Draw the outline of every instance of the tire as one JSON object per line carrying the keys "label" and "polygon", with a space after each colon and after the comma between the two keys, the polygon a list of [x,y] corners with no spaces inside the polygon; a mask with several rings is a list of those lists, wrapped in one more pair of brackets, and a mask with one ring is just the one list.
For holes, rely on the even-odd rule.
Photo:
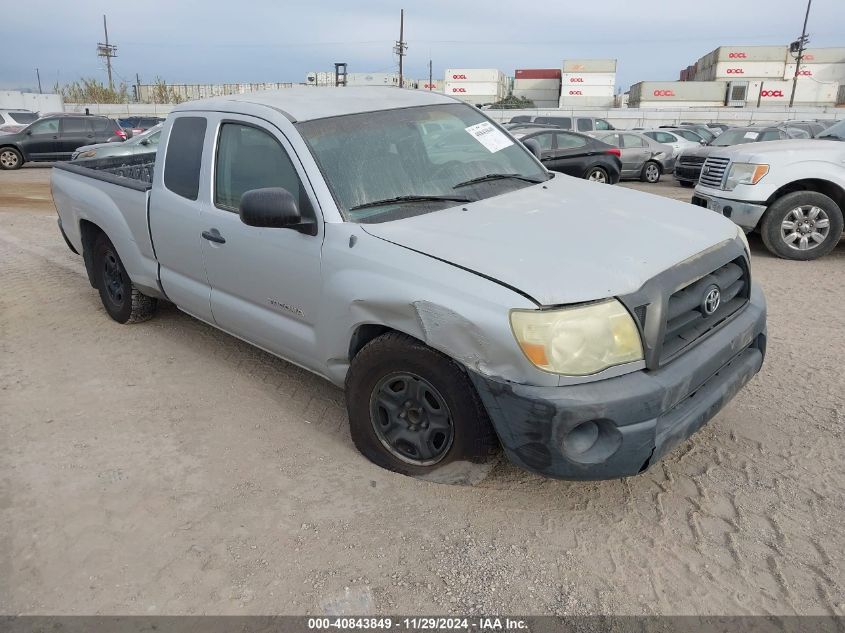
{"label": "tire", "polygon": [[692,188],[694,187],[696,183],[692,181],[680,180],[678,181],[681,186],[685,188]]}
{"label": "tire", "polygon": [[95,281],[103,306],[110,317],[119,323],[134,323],[149,320],[154,314],[157,307],[157,299],[146,295],[139,291],[131,281],[116,250],[106,235],[102,233],[94,240],[92,259]]}
{"label": "tire", "polygon": [[24,164],[24,160],[20,152],[16,149],[12,147],[5,147],[0,150],[0,169],[5,170],[15,170],[20,168]]}
{"label": "tire", "polygon": [[498,440],[480,398],[465,372],[455,361],[409,336],[395,332],[389,332],[368,343],[354,358],[346,378],[345,393],[352,440],[360,452],[371,461],[382,468],[410,476],[427,475],[450,463],[461,460],[479,463],[487,461],[497,450]]}
{"label": "tire", "polygon": [[606,169],[596,166],[589,169],[585,174],[584,178],[590,181],[597,182],[604,184],[611,184],[611,179]]}
{"label": "tire", "polygon": [[644,165],[640,177],[640,181],[651,183],[653,184],[659,182],[662,171],[660,165],[654,161],[647,161]]}
{"label": "tire", "polygon": [[769,251],[781,258],[802,261],[812,260],[830,253],[838,243],[843,231],[843,212],[830,197],[820,193],[808,191],[798,191],[786,195],[771,204],[765,213],[760,225],[760,231],[763,242]]}

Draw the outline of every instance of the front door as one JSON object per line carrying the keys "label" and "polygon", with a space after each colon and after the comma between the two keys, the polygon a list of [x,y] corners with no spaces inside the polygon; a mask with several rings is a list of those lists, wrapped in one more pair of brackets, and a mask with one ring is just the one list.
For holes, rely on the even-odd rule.
{"label": "front door", "polygon": [[288,228],[259,228],[243,224],[238,213],[241,196],[248,190],[271,187],[282,187],[292,193],[303,217],[319,220],[313,195],[304,185],[304,172],[283,134],[269,123],[254,117],[221,115],[217,122],[215,163],[212,173],[212,191],[210,204],[203,205],[203,220],[206,233],[203,250],[211,291],[211,303],[214,320],[221,327],[271,352],[313,369],[316,344],[314,327],[321,288],[321,248],[323,231],[320,220],[316,222],[316,236]]}
{"label": "front door", "polygon": [[53,160],[56,156],[58,149],[59,127],[59,118],[55,117],[37,121],[27,128],[26,133],[26,138],[21,144],[27,160]]}

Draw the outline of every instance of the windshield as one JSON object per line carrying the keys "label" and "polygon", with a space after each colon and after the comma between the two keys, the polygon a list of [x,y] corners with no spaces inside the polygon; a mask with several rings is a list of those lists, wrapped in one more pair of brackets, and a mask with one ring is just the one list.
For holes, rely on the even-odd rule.
{"label": "windshield", "polygon": [[845,120],[843,120],[826,129],[818,135],[818,138],[831,138],[841,140],[845,140]]}
{"label": "windshield", "polygon": [[759,141],[762,133],[760,130],[738,129],[734,129],[723,132],[710,144],[714,146],[728,146]]}
{"label": "windshield", "polygon": [[296,124],[315,158],[346,221],[365,223],[390,221],[455,206],[457,199],[472,201],[491,197],[548,179],[549,175],[523,146],[497,128],[475,108],[458,103],[388,110],[320,119]]}
{"label": "windshield", "polygon": [[19,124],[26,125],[33,122],[38,119],[38,114],[30,112],[9,112],[5,114],[15,120],[15,122]]}

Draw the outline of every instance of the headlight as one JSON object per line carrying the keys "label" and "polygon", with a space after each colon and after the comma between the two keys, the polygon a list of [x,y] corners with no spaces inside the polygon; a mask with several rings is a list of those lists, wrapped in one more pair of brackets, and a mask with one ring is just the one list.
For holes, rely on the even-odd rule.
{"label": "headlight", "polygon": [[742,227],[737,226],[737,234],[743,242],[746,252],[750,256],[750,248],[748,240],[746,235]]}
{"label": "headlight", "polygon": [[746,184],[755,185],[769,172],[769,165],[765,164],[739,163],[735,163],[731,165],[725,187],[726,190],[731,191],[739,184]]}
{"label": "headlight", "polygon": [[89,150],[79,153],[76,157],[77,159],[82,158],[91,158],[95,156],[96,154],[96,150],[92,149],[93,150]]}
{"label": "headlight", "polygon": [[628,311],[614,298],[602,302],[555,310],[512,310],[510,315],[511,325],[516,339],[528,359],[540,369],[554,373],[573,376],[583,376],[593,374],[613,366],[643,359],[642,344],[637,327]]}

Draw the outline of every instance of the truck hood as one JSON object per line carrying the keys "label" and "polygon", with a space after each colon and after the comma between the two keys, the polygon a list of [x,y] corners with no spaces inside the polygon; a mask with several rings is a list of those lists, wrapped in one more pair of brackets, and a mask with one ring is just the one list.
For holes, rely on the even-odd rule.
{"label": "truck hood", "polygon": [[737,227],[719,214],[685,203],[616,186],[599,184],[558,174],[554,179],[480,201],[401,220],[361,226],[368,234],[485,276],[525,294],[541,306],[575,303],[632,293],[657,274],[726,240],[737,239]]}
{"label": "truck hood", "polygon": [[840,161],[845,159],[845,142],[832,140],[793,139],[744,144],[722,148],[713,148],[721,151],[713,152],[714,156],[726,157],[736,162],[770,162],[780,164],[786,164],[801,160],[833,160]]}
{"label": "truck hood", "polygon": [[720,148],[708,145],[695,145],[683,148],[679,156],[698,156],[706,158],[718,149],[727,149],[725,148]]}

